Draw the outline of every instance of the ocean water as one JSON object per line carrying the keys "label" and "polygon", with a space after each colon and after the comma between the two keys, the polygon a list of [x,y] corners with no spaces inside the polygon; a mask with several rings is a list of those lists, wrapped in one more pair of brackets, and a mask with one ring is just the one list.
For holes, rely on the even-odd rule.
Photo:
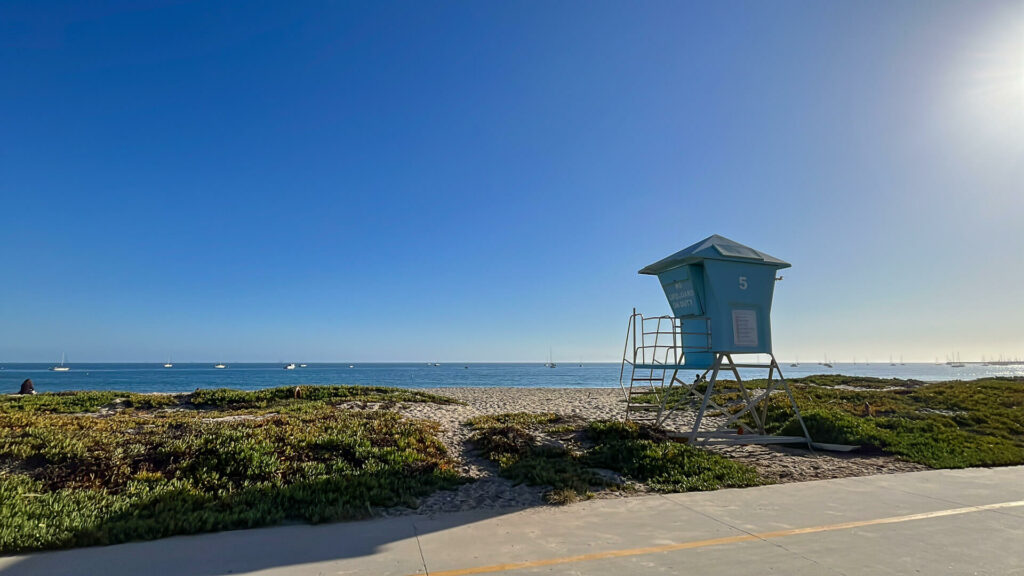
{"label": "ocean water", "polygon": [[[31,378],[38,392],[73,390],[113,390],[137,392],[190,392],[198,388],[219,388],[256,389],[280,386],[327,384],[379,385],[409,388],[446,387],[618,387],[620,363],[560,363],[554,370],[539,363],[444,363],[437,367],[423,363],[349,364],[310,364],[305,368],[284,371],[282,364],[230,364],[224,369],[215,369],[212,364],[175,364],[173,368],[163,368],[161,364],[70,364],[70,372],[50,372],[50,364],[9,364],[0,365],[0,393],[16,392],[24,379]],[[891,366],[887,363],[865,364],[835,364],[832,369],[816,364],[802,364],[796,367],[782,363],[784,375],[791,378],[816,374],[840,374],[936,381],[960,379],[967,380],[991,376],[1024,376],[1024,365],[992,366],[969,364],[962,368],[931,364],[911,364]],[[744,370],[740,373],[745,378],[766,377],[766,370]]]}

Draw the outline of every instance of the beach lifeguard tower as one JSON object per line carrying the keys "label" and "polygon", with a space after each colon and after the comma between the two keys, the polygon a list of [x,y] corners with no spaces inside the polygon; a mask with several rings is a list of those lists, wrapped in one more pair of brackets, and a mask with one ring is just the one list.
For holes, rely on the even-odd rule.
{"label": "beach lifeguard tower", "polygon": [[[645,317],[634,309],[628,325],[619,382],[627,403],[626,419],[664,425],[675,412],[687,407],[695,409],[693,428],[676,434],[692,443],[811,443],[811,439],[772,350],[770,312],[778,270],[792,266],[786,262],[716,234],[642,269],[638,273],[657,276],[671,307],[672,315]],[[803,436],[775,436],[766,434],[764,425],[769,401],[773,394],[785,394],[803,431]],[[766,369],[767,385],[749,390],[740,375],[739,369]],[[736,362],[734,357],[744,355],[768,356],[768,361]],[[729,373],[736,380],[719,380],[721,373]]]}

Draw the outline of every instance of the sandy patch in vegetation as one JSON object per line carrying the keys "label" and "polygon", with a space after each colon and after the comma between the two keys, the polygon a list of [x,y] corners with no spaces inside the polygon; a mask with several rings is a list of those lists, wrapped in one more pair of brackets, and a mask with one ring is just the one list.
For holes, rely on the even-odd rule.
{"label": "sandy patch in vegetation", "polygon": [[[406,416],[439,422],[441,439],[459,463],[461,473],[479,480],[455,491],[442,493],[426,498],[419,509],[420,513],[444,512],[480,508],[521,507],[543,505],[543,488],[515,485],[497,476],[495,466],[477,455],[469,442],[470,430],[464,423],[472,417],[516,412],[537,413],[549,412],[588,420],[621,420],[626,412],[622,392],[616,388],[430,388],[422,391],[453,398],[463,404],[442,405],[429,403],[403,404],[393,407]],[[925,470],[925,466],[881,454],[838,453],[820,452],[812,454],[805,450],[779,447],[750,445],[710,448],[734,460],[752,466],[767,480],[780,483]],[[692,426],[692,413],[681,412],[672,416],[667,428],[683,431]],[[627,497],[631,492],[610,491],[597,494],[601,497]],[[384,408],[380,406],[366,406],[370,409]]]}

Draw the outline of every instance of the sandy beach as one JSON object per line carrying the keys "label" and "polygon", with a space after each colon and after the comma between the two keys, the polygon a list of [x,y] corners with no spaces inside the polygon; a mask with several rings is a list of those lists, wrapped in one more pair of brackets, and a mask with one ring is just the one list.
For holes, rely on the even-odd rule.
{"label": "sandy beach", "polygon": [[[495,465],[476,456],[468,442],[470,432],[463,423],[474,416],[515,412],[541,413],[548,412],[590,420],[609,419],[618,420],[624,418],[625,408],[622,392],[616,388],[430,388],[423,391],[450,397],[464,403],[460,405],[442,405],[425,403],[401,404],[396,409],[407,416],[435,421],[441,426],[441,436],[451,453],[458,458],[463,473],[478,480],[455,491],[440,492],[425,499],[418,510],[422,513],[448,512],[472,509],[538,506],[544,504],[542,487],[516,486],[498,476]],[[803,450],[773,446],[736,446],[710,448],[751,466],[771,482],[780,483],[927,470],[925,466],[886,455],[820,452],[813,454]],[[647,493],[641,484],[630,491],[605,491],[596,496],[611,499]],[[693,422],[685,412],[671,418],[668,427],[683,430]],[[386,510],[385,515],[408,513],[407,509]],[[383,407],[370,405],[353,405],[349,408],[378,409]]]}

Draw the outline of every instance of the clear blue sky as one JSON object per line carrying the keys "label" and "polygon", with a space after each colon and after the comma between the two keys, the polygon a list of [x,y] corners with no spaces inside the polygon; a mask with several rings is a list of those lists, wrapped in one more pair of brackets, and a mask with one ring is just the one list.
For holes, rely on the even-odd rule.
{"label": "clear blue sky", "polygon": [[233,2],[4,2],[0,17],[0,361],[56,361],[63,350],[72,361],[358,361],[542,361],[552,347],[557,360],[616,360],[631,307],[656,315],[669,309],[656,279],[635,274],[639,268],[711,234],[719,233],[794,263],[777,288],[774,315],[776,353],[804,360],[902,356],[909,360],[1024,353],[1024,2]]}

